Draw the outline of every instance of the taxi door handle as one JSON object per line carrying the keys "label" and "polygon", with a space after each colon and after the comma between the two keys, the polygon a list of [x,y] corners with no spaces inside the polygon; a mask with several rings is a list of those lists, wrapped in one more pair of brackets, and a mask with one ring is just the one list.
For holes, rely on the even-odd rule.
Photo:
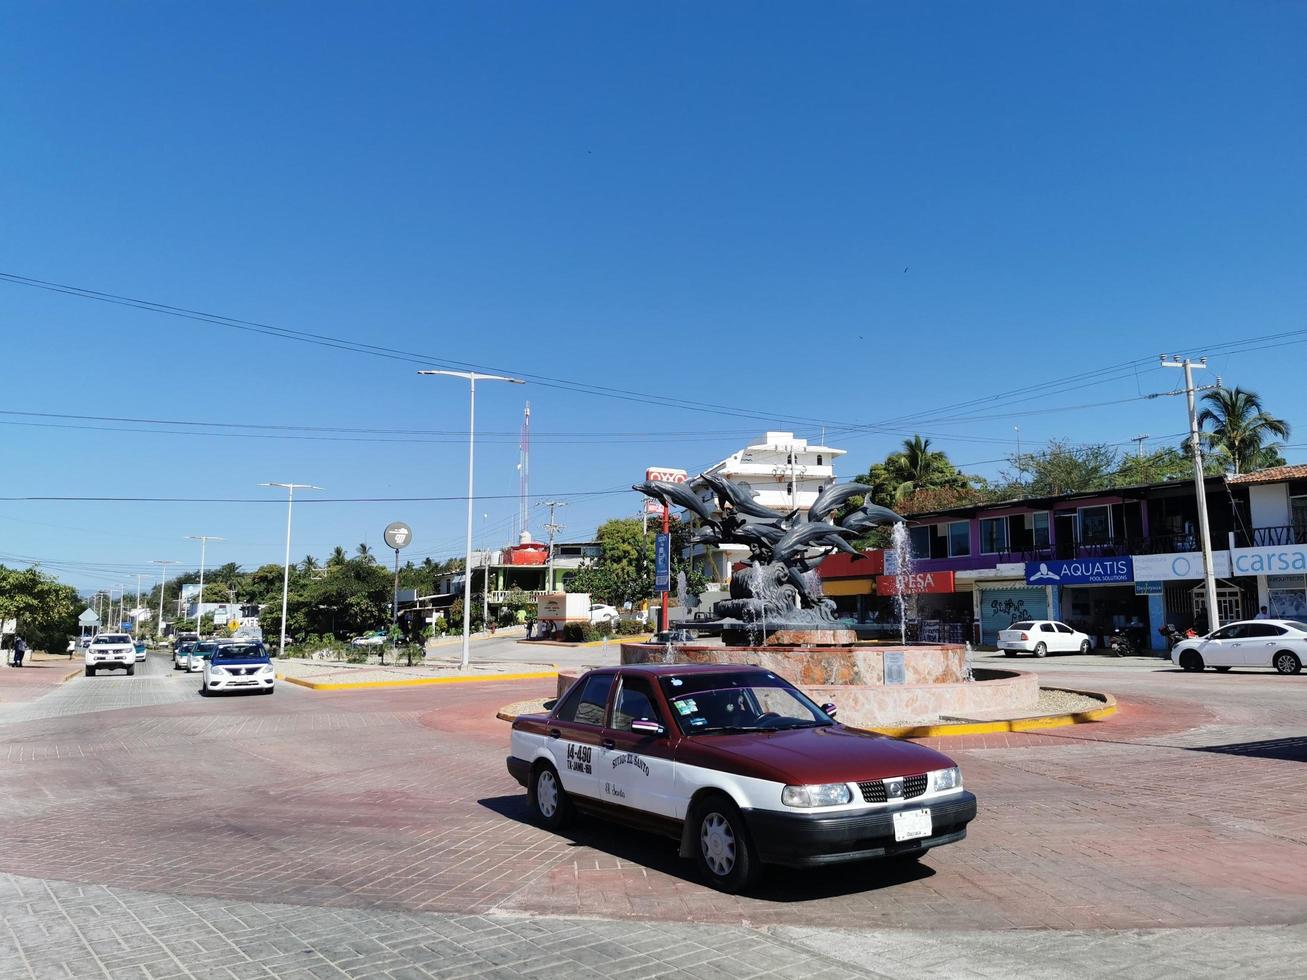
{"label": "taxi door handle", "polygon": [[602,747],[606,749],[612,749],[616,746],[614,740],[610,739],[603,739],[601,742]]}
{"label": "taxi door handle", "polygon": [[552,738],[557,738],[561,737],[561,730],[555,728],[549,730],[548,735]]}

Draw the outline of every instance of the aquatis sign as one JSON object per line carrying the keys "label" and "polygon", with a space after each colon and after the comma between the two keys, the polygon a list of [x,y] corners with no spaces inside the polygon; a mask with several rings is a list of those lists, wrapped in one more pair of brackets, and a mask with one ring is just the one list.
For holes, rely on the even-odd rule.
{"label": "aquatis sign", "polygon": [[1129,557],[1042,561],[1026,563],[1026,582],[1031,585],[1113,584],[1133,582],[1134,577],[1132,562]]}

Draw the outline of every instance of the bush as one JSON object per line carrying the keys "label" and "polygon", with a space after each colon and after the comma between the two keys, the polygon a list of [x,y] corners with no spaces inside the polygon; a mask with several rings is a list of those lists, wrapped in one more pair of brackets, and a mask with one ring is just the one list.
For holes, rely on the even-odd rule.
{"label": "bush", "polygon": [[630,636],[643,634],[649,632],[648,626],[636,620],[620,620],[616,625],[616,634],[619,636]]}
{"label": "bush", "polygon": [[369,662],[371,656],[366,648],[354,647],[346,652],[344,658],[346,663],[355,664],[365,664]]}

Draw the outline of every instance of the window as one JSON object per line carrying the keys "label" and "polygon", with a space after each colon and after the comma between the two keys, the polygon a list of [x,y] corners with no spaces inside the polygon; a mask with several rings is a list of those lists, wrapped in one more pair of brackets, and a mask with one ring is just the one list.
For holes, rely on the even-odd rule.
{"label": "window", "polygon": [[912,555],[916,557],[926,558],[931,557],[930,541],[931,531],[930,525],[909,528],[909,537]]}
{"label": "window", "polygon": [[1301,534],[1307,531],[1307,496],[1291,496],[1290,500],[1292,525]]}
{"label": "window", "polygon": [[1040,632],[1053,633],[1057,632],[1056,627],[1051,623],[1043,623],[1040,627]]}
{"label": "window", "polygon": [[647,679],[624,675],[621,680],[621,685],[616,699],[611,727],[616,730],[627,732],[631,731],[631,723],[636,720],[646,720],[662,723],[653,702],[652,689]]}
{"label": "window", "polygon": [[1210,639],[1223,640],[1237,639],[1243,636],[1243,626],[1238,624],[1224,627],[1214,632],[1210,635]]}
{"label": "window", "polygon": [[1029,630],[1033,629],[1034,623],[1031,621],[1022,621],[1011,624],[1010,629],[1017,630]]}
{"label": "window", "polygon": [[969,556],[970,552],[970,526],[968,521],[950,523],[948,527],[949,557]]}
{"label": "window", "polygon": [[602,674],[592,676],[582,685],[575,686],[557,711],[556,719],[560,721],[573,722],[598,726],[603,724],[609,692],[614,680],[614,674]]}
{"label": "window", "polygon": [[820,466],[823,465],[823,457],[822,453],[817,455],[816,465]]}
{"label": "window", "polygon": [[980,553],[985,554],[993,554],[1007,551],[1008,545],[1008,527],[1006,518],[989,518],[980,520]]}
{"label": "window", "polygon": [[1111,524],[1110,507],[1105,506],[1083,508],[1079,511],[1080,543],[1085,544],[1104,544],[1111,541]]}
{"label": "window", "polygon": [[1070,634],[1074,632],[1071,628],[1063,624],[1059,623],[1054,624],[1059,633]]}
{"label": "window", "polygon": [[1033,546],[1037,548],[1046,548],[1050,545],[1049,528],[1049,512],[1039,512],[1030,515],[1031,519]]}

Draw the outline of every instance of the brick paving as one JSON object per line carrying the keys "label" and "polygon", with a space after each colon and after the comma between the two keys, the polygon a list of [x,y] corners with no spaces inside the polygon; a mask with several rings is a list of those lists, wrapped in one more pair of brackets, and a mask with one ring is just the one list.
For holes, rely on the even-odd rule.
{"label": "brick paving", "polygon": [[[549,681],[503,682],[396,691],[317,693],[282,685],[273,697],[198,698],[195,678],[171,674],[160,657],[135,677],[77,678],[23,704],[8,703],[5,673],[0,672],[0,871],[28,880],[172,898],[191,907],[300,906],[299,915],[324,923],[368,922],[370,916],[429,914],[428,929],[470,915],[470,932],[505,922],[599,921],[605,937],[692,928],[723,936],[767,934],[811,955],[830,953],[843,976],[851,962],[892,975],[983,975],[1021,967],[1021,975],[1070,975],[1098,951],[1137,946],[1138,976],[1156,975],[1178,948],[1167,929],[1205,926],[1188,934],[1213,938],[1212,965],[1240,952],[1236,934],[1266,945],[1267,964],[1300,938],[1307,916],[1307,786],[1303,773],[1307,678],[1250,673],[1187,675],[1156,665],[1049,664],[1045,682],[1116,692],[1123,712],[1108,722],[1040,733],[938,740],[959,761],[982,806],[967,842],[933,852],[918,868],[890,873],[874,863],[770,876],[750,897],[726,897],[703,887],[669,841],[586,821],[567,836],[551,835],[528,822],[524,794],[503,770],[508,728],[492,716],[503,703],[548,693]],[[886,944],[897,930],[927,930],[939,943],[913,932],[897,950],[931,944],[915,971]],[[977,960],[955,974],[944,936],[966,936]],[[1051,946],[1069,950],[1062,973],[1035,970]],[[406,969],[388,950],[359,960]],[[470,975],[494,968],[468,959]]]}

